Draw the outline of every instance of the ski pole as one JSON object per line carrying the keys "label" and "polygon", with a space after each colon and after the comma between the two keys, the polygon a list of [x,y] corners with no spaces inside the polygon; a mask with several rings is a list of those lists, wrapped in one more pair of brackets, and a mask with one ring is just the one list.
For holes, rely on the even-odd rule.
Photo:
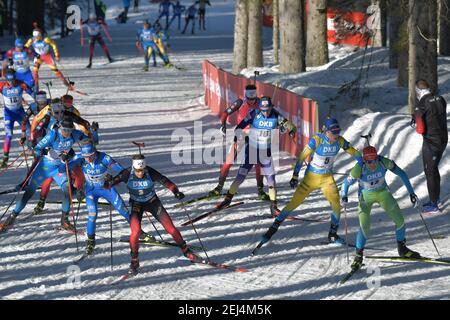
{"label": "ski pole", "polygon": [[113,42],[112,38],[107,27],[107,25],[102,23],[101,26],[107,38],[110,42],[111,43]]}
{"label": "ski pole", "polygon": [[34,168],[32,165],[31,171],[27,174],[27,176],[25,180],[22,184],[20,188],[15,195],[13,199],[10,203],[7,208],[4,212],[0,218],[0,222],[2,220],[6,213],[14,202],[17,197],[18,194],[22,191],[24,187],[28,182],[30,178],[33,174],[38,166],[43,157],[43,153],[35,163],[35,164]]}
{"label": "ski pole", "polygon": [[45,84],[49,93],[50,99],[51,101],[52,99],[52,97],[50,87],[52,87],[52,82],[50,81],[48,82],[43,83]]}
{"label": "ski pole", "polygon": [[344,213],[345,231],[345,237],[346,247],[347,259],[347,263],[351,262],[350,261],[349,258],[349,251],[348,236],[348,232],[347,215],[347,207],[345,203],[344,205]]}
{"label": "ski pole", "polygon": [[152,225],[155,230],[162,241],[164,241],[159,231],[151,219],[148,213],[148,212],[145,211],[146,216],[149,221]]}
{"label": "ski pole", "polygon": [[254,85],[256,85],[256,81],[257,75],[258,77],[260,73],[259,72],[259,71],[254,71]]}
{"label": "ski pole", "polygon": [[424,225],[429,236],[438,255],[439,256],[441,256],[435,243],[433,238],[425,221],[422,214],[421,209],[420,211],[418,207],[417,209],[418,211],[422,221]]}
{"label": "ski pole", "polygon": [[5,169],[0,172],[0,176],[4,174],[19,158],[23,156],[21,155],[24,155],[25,151],[23,151],[17,158],[8,165]]}
{"label": "ski pole", "polygon": [[110,228],[110,252],[111,266],[111,270],[113,270],[113,241],[112,224],[112,205],[110,204],[109,208]]}
{"label": "ski pole", "polygon": [[23,145],[22,145],[24,157],[25,157],[25,161],[27,169],[27,173],[29,170],[29,168],[27,159],[27,155],[25,150],[25,146]]}
{"label": "ski pole", "polygon": [[142,148],[145,147],[145,143],[141,142],[143,143],[135,142],[137,141],[132,141],[133,144],[137,146],[138,146],[139,150],[139,154],[142,155],[141,150],[141,146]]}
{"label": "ski pole", "polygon": [[275,86],[274,93],[273,91],[272,97],[271,99],[274,104],[275,102],[275,100],[274,100],[276,96],[277,91],[279,87],[279,83],[277,82]]}
{"label": "ski pole", "polygon": [[[208,261],[209,263],[210,261],[210,259],[203,244],[203,243],[200,238],[195,227],[194,223],[192,222],[191,224],[195,233],[204,252]],[[192,221],[188,212],[185,208],[185,206],[180,199],[181,206],[186,214],[190,222],[191,221]]]}
{"label": "ski pole", "polygon": [[73,203],[72,194],[71,179],[69,171],[68,161],[66,159],[65,163],[67,179],[68,184],[69,196],[70,203],[72,211],[72,215],[74,226],[75,235],[77,250],[77,252],[79,252],[78,241],[76,225],[75,217],[75,213]]}
{"label": "ski pole", "polygon": [[368,146],[370,146],[370,141],[368,140],[372,137],[371,133],[366,134],[368,135],[360,135],[360,137],[366,139],[367,145]]}

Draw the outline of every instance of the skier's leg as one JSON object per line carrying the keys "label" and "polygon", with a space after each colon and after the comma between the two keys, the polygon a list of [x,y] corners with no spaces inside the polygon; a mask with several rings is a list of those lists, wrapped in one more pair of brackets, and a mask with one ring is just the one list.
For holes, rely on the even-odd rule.
{"label": "skier's leg", "polygon": [[111,188],[110,190],[106,190],[102,192],[102,196],[109,202],[110,202],[115,209],[126,219],[129,224],[130,222],[130,216],[120,195],[115,189],[116,188]]}
{"label": "skier's leg", "polygon": [[100,35],[97,39],[97,40],[102,48],[105,54],[109,61],[113,60],[112,59],[110,55],[109,51],[105,43],[105,42],[101,36]]}
{"label": "skier's leg", "polygon": [[295,209],[302,204],[306,197],[313,191],[319,187],[320,181],[320,176],[314,173],[308,172],[304,177],[302,181],[296,189],[289,203],[284,207],[279,215],[276,219],[279,223],[283,222],[291,213]]}
{"label": "skier's leg", "polygon": [[167,233],[169,233],[177,244],[181,246],[185,242],[179,231],[174,225],[171,218],[164,207],[159,199],[157,198],[150,203],[146,206],[145,210],[151,213],[161,224],[163,226]]}
{"label": "skier's leg", "polygon": [[49,178],[49,172],[46,168],[45,160],[47,159],[43,158],[37,166],[34,172],[30,178],[29,182],[21,199],[21,200],[17,201],[15,207],[14,211],[16,215],[20,213],[34,194],[39,185],[41,185],[45,179]]}
{"label": "skier's leg", "polygon": [[33,72],[32,70],[34,80],[37,85],[39,82],[39,70],[42,63],[42,60],[39,58],[35,58],[34,61]]}
{"label": "skier's leg", "polygon": [[405,241],[405,232],[406,230],[403,216],[397,202],[392,195],[387,189],[383,191],[379,192],[379,197],[378,195],[380,205],[386,212],[391,219],[392,219],[395,224],[396,230],[396,235],[397,241]]}
{"label": "skier's leg", "polygon": [[89,48],[89,62],[88,67],[91,67],[94,53],[95,45],[95,37],[93,36],[90,37]]}
{"label": "skier's leg", "polygon": [[184,34],[187,28],[188,24],[190,20],[187,16],[185,19],[185,25],[183,29],[182,34]]}
{"label": "skier's leg", "polygon": [[132,254],[138,255],[139,247],[139,239],[141,232],[141,223],[144,211],[144,209],[142,205],[137,203],[133,201],[131,204],[130,229],[131,227],[130,244],[130,249]]}
{"label": "skier's leg", "polygon": [[86,192],[86,205],[88,212],[87,233],[88,238],[91,239],[95,239],[96,223],[97,216],[98,212],[98,202],[99,196],[96,189],[92,189]]}
{"label": "skier's leg", "polygon": [[4,120],[5,136],[3,146],[3,161],[5,162],[4,166],[2,163],[2,166],[6,167],[8,159],[9,159],[9,155],[14,124],[13,113],[6,108],[4,108]]}
{"label": "skier's leg", "polygon": [[52,182],[53,182],[53,178],[51,177],[50,177],[44,181],[41,186],[40,198],[42,199],[46,199],[50,190]]}
{"label": "skier's leg", "polygon": [[149,61],[150,57],[152,54],[153,48],[152,50],[151,46],[144,45],[144,58],[145,66],[147,69],[149,65]]}
{"label": "skier's leg", "polygon": [[48,55],[41,56],[41,58],[49,67],[52,71],[60,80],[64,82],[65,85],[68,85],[68,83],[61,71],[58,69],[55,62],[50,54],[46,54]]}
{"label": "skier's leg", "polygon": [[356,249],[362,250],[365,247],[366,241],[369,235],[371,221],[370,218],[370,214],[372,206],[376,201],[376,197],[372,196],[372,197],[367,193],[366,197],[360,196],[358,208],[358,213],[359,223],[360,227],[356,239]]}

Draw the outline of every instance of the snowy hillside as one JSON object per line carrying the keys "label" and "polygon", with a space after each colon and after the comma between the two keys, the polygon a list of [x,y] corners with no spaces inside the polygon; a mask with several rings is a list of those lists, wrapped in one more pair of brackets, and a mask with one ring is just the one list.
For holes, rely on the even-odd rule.
{"label": "snowy hillside", "polygon": [[[223,212],[197,223],[197,230],[212,260],[248,268],[248,273],[229,272],[189,263],[177,248],[140,247],[141,274],[114,287],[109,284],[127,271],[130,259],[128,243],[118,242],[119,237],[129,235],[129,226],[119,214],[113,210],[114,268],[110,269],[109,207],[101,207],[97,224],[97,252],[93,258],[80,263],[79,286],[73,287],[69,283],[74,270],[73,262],[78,256],[74,236],[54,231],[60,220],[60,204],[47,204],[45,214],[38,216],[30,215],[38,199],[37,194],[18,218],[13,229],[0,236],[0,298],[5,299],[450,299],[450,267],[432,264],[365,261],[366,268],[374,267],[379,276],[380,286],[367,286],[374,278],[362,270],[342,286],[337,283],[351,267],[347,262],[346,248],[322,245],[328,233],[329,222],[305,222],[285,221],[274,238],[253,257],[249,254],[271,224],[269,203],[256,200],[255,173],[251,173],[241,187],[234,201],[245,201],[244,205]],[[89,96],[75,95],[75,104],[87,120],[100,122],[100,142],[98,149],[111,155],[125,167],[131,164],[130,156],[138,151],[131,141],[143,141],[148,163],[174,181],[189,199],[202,195],[216,186],[219,166],[203,164],[172,165],[171,152],[177,141],[172,141],[171,136],[175,129],[186,129],[194,133],[194,121],[202,121],[203,130],[219,128],[219,121],[202,102],[201,60],[206,59],[225,69],[231,69],[233,38],[234,2],[216,0],[207,8],[206,31],[183,35],[176,31],[170,33],[171,62],[188,70],[169,70],[159,66],[146,73],[142,72],[143,60],[134,46],[136,31],[145,17],[155,18],[157,7],[143,0],[142,13],[130,13],[131,19],[127,24],[119,25],[112,19],[120,10],[117,4],[109,6],[108,16],[113,43],[108,45],[116,62],[110,65],[97,46],[92,70],[84,68],[88,62],[88,47],[80,48],[78,31],[67,39],[60,40],[62,72],[76,82],[77,88],[87,92]],[[354,103],[348,95],[338,95],[339,86],[356,79],[364,50],[353,51],[345,48],[331,48],[332,61],[328,65],[300,75],[281,76],[270,63],[270,30],[265,30],[267,68],[260,68],[262,81],[271,82],[318,101],[322,121],[329,111],[342,123],[344,137],[359,149],[364,145],[359,135],[371,132],[373,137],[371,141],[381,154],[391,158],[407,172],[418,196],[424,200],[427,193],[420,154],[422,138],[409,127],[409,118],[406,114],[407,90],[396,87],[396,71],[388,69],[387,49],[368,49],[367,55],[372,54],[368,77],[362,79],[362,92],[366,93],[362,103]],[[416,210],[411,207],[408,194],[400,179],[388,173],[388,182],[405,216],[408,245],[426,256],[438,257]],[[448,147],[441,163],[443,213],[424,216],[433,235],[440,236],[435,241],[443,257],[450,258],[450,152]],[[379,207],[372,209],[372,226],[365,254],[397,255],[393,223]],[[186,241],[199,246],[193,227],[178,227],[188,218],[183,208],[173,208],[177,203],[171,192],[158,188],[158,194]],[[315,192],[294,212],[307,218],[329,218],[331,207],[320,192]],[[293,193],[289,186],[294,160],[286,155],[280,162],[277,178],[280,209],[289,201]],[[356,186],[350,192],[350,207],[347,213],[349,241],[354,242],[358,228]],[[440,58],[439,73],[441,94],[450,102],[450,58]],[[10,170],[0,178],[1,190],[13,188],[25,174],[26,168],[23,163],[20,168]],[[41,72],[44,81],[52,79],[52,96],[64,94],[65,88],[44,65]],[[342,155],[335,164],[335,173],[348,173],[354,164],[347,155]],[[191,217],[212,209],[217,200],[186,207]],[[15,195],[0,195],[0,213],[4,212]],[[86,228],[87,209],[82,204],[78,228]],[[54,185],[48,201],[61,200],[61,191]],[[14,159],[21,151],[15,139],[10,158]],[[236,165],[230,173],[225,189],[230,185],[238,170]],[[154,230],[144,217],[143,228],[147,231]],[[125,200],[129,198],[123,185],[119,188]],[[84,237],[80,236],[80,250],[84,250]],[[342,219],[340,234],[344,235],[345,225]],[[335,179],[340,183],[344,175],[336,175]],[[243,74],[252,75],[254,70],[244,70]],[[162,231],[163,238],[169,240],[169,236]],[[355,255],[351,247],[350,260]],[[104,1],[113,4],[120,1]],[[3,125],[0,134],[4,135]]]}

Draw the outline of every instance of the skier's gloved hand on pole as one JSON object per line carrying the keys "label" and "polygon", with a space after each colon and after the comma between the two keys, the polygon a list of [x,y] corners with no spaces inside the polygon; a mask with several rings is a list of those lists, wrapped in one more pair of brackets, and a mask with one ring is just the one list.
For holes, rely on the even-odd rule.
{"label": "skier's gloved hand on pole", "polygon": [[184,193],[183,193],[178,190],[174,191],[174,193],[175,198],[179,199],[177,200],[181,200],[185,197]]}
{"label": "skier's gloved hand on pole", "polygon": [[70,155],[66,153],[62,153],[60,156],[60,157],[63,162],[67,162],[70,158]]}
{"label": "skier's gloved hand on pole", "polygon": [[99,126],[98,122],[94,122],[96,121],[92,122],[91,127],[92,131],[94,132],[98,131],[99,127]]}
{"label": "skier's gloved hand on pole", "polygon": [[221,124],[220,130],[223,136],[226,136],[226,129],[227,131],[226,126],[224,123],[222,126]]}
{"label": "skier's gloved hand on pole", "polygon": [[415,208],[417,208],[419,206],[420,202],[416,194],[412,193],[410,195],[410,200],[414,207]]}
{"label": "skier's gloved hand on pole", "polygon": [[298,186],[298,175],[293,175],[289,183],[291,188],[294,189]]}
{"label": "skier's gloved hand on pole", "polygon": [[296,135],[297,130],[294,126],[294,129],[289,132],[289,136],[293,139],[294,139]]}
{"label": "skier's gloved hand on pole", "polygon": [[21,137],[19,140],[19,144],[20,146],[24,146],[26,139],[26,137]]}
{"label": "skier's gloved hand on pole", "polygon": [[410,125],[414,130],[416,126],[416,121],[414,116],[411,117]]}
{"label": "skier's gloved hand on pole", "polygon": [[346,207],[348,203],[348,196],[345,195],[341,197],[341,203],[342,207]]}

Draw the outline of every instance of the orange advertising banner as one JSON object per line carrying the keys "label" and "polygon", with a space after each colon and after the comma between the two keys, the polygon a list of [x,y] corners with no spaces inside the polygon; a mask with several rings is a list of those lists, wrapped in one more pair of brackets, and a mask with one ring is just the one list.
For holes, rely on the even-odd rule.
{"label": "orange advertising banner", "polygon": [[[298,130],[294,143],[287,133],[280,136],[280,150],[288,152],[295,157],[306,145],[313,134],[319,132],[318,113],[318,105],[316,101],[300,96],[290,91],[275,86],[271,84],[256,81],[257,91],[258,96],[270,96],[275,106],[280,113],[296,125]],[[243,97],[245,86],[253,83],[253,80],[242,76],[237,76],[230,73],[217,67],[205,59],[202,66],[203,72],[203,79],[205,91],[205,104],[210,108],[211,112],[219,116],[229,106],[237,99]],[[237,112],[229,117],[230,124],[237,125]]]}

